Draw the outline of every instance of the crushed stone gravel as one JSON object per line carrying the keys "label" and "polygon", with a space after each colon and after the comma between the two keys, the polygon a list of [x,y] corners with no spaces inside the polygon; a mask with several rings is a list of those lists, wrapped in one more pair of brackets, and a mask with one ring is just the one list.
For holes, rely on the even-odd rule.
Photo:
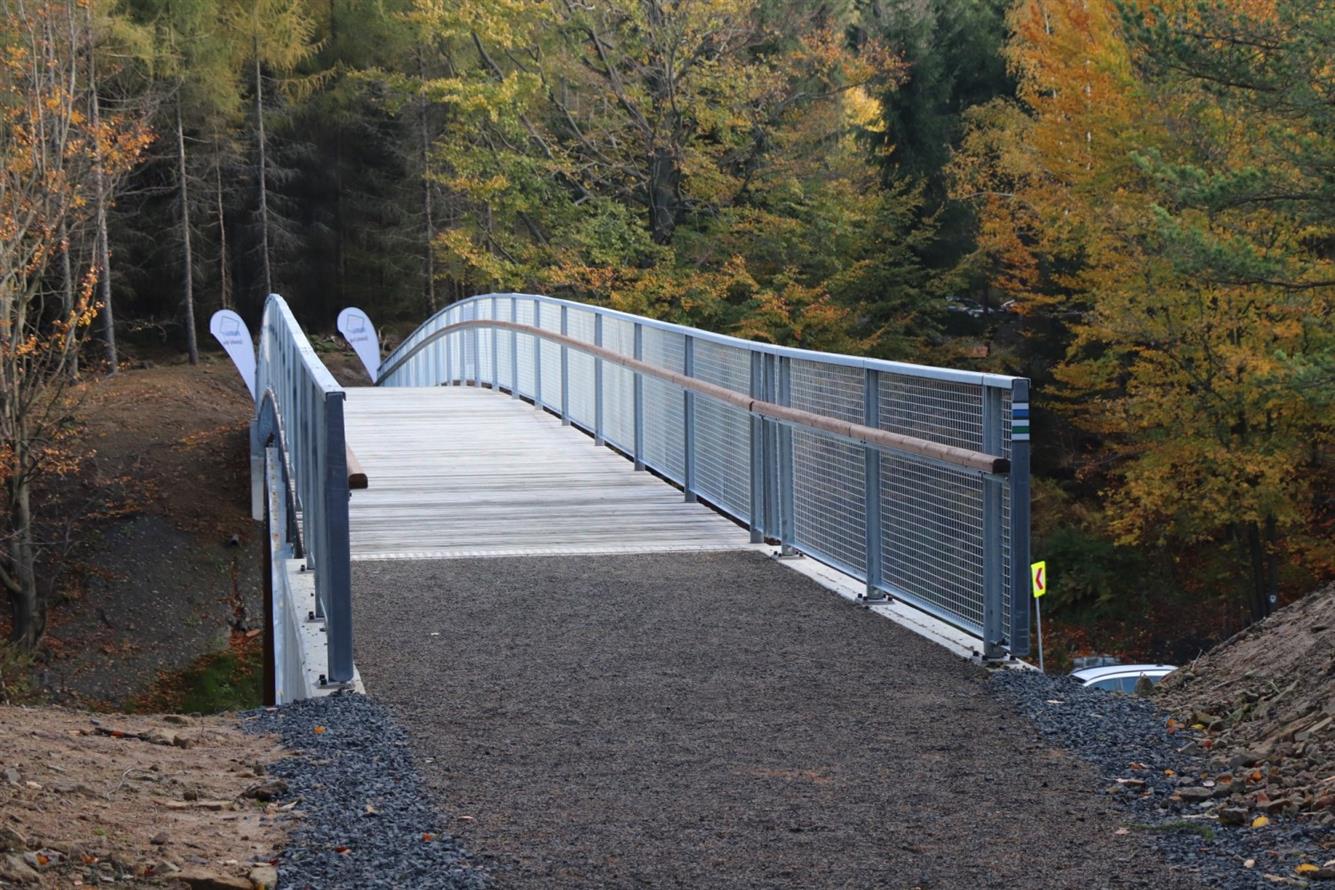
{"label": "crushed stone gravel", "polygon": [[363,695],[339,694],[243,715],[243,725],[251,731],[277,733],[293,755],[274,764],[268,772],[288,783],[279,803],[294,802],[301,815],[278,862],[279,886],[296,890],[337,890],[341,888],[439,888],[443,890],[479,890],[487,885],[485,873],[471,863],[469,855],[442,828],[442,818],[432,805],[432,798],[419,780],[403,733],[381,706]]}
{"label": "crushed stone gravel", "polygon": [[[1068,676],[1046,676],[1035,671],[999,671],[993,677],[993,686],[1036,724],[1043,737],[1097,767],[1107,784],[1103,794],[1119,802],[1130,813],[1132,830],[1151,834],[1164,859],[1196,874],[1209,886],[1229,890],[1309,885],[1309,880],[1298,870],[1301,865],[1320,867],[1335,857],[1335,838],[1314,825],[1291,819],[1275,819],[1263,827],[1223,825],[1210,814],[1211,802],[1174,801],[1171,796],[1185,788],[1201,788],[1203,779],[1213,774],[1197,742],[1202,737],[1190,731],[1169,729],[1168,716],[1150,700],[1087,688]],[[1335,886],[1323,881],[1312,886]]]}

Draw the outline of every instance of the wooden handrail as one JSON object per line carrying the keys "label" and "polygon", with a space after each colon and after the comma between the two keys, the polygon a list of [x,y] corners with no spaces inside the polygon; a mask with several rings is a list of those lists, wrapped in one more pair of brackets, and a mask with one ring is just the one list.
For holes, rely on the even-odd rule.
{"label": "wooden handrail", "polygon": [[350,490],[367,489],[369,485],[368,476],[351,448],[345,446],[348,486]]}
{"label": "wooden handrail", "polygon": [[575,338],[528,324],[497,319],[472,319],[445,326],[426,337],[379,376],[382,380],[431,343],[457,331],[486,327],[537,336],[554,343],[573,348],[632,371],[656,378],[756,415],[784,423],[817,430],[872,447],[916,455],[992,474],[1009,473],[1010,461],[1003,457],[866,426],[763,400],[645,362]]}

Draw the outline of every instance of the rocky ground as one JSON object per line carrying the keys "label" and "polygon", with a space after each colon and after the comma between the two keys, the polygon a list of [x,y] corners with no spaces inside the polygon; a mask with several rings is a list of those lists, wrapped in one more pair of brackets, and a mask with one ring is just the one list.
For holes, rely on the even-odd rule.
{"label": "rocky ground", "polygon": [[1216,783],[1220,818],[1235,821],[1283,815],[1335,832],[1335,588],[1335,583],[1277,612],[1166,678],[1154,697],[1181,724],[1202,733],[1201,749]]}
{"label": "rocky ground", "polygon": [[274,736],[244,733],[230,717],[96,715],[66,709],[0,707],[0,885],[59,887],[138,884],[184,886],[205,890],[244,890],[275,885],[273,864],[284,841],[292,807],[272,802],[272,780],[266,773],[282,756]]}
{"label": "rocky ground", "polygon": [[244,720],[251,732],[278,733],[296,756],[275,765],[271,773],[283,782],[282,798],[299,807],[302,814],[278,860],[279,880],[283,888],[431,888],[435,890],[478,890],[485,886],[484,875],[443,829],[444,818],[432,807],[431,797],[416,774],[403,732],[380,706],[363,695],[339,695],[245,715]]}

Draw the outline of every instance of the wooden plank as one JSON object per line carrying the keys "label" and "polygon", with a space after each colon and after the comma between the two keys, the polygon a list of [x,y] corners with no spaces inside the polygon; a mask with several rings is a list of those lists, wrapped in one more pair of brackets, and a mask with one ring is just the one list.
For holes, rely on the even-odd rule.
{"label": "wooden plank", "polygon": [[628,460],[546,413],[488,389],[457,387],[358,389],[349,389],[344,421],[349,445],[376,486],[353,494],[350,510],[353,559],[435,559],[494,556],[656,552],[744,549],[750,546],[748,532],[703,505],[686,503],[681,492],[648,473],[635,471]]}

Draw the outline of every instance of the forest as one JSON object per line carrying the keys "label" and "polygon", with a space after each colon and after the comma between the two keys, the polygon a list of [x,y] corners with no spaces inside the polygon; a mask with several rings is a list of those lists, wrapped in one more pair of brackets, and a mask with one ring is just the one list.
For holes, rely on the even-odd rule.
{"label": "forest", "polygon": [[0,578],[9,596],[13,640],[30,647],[42,634],[50,540],[41,486],[79,462],[80,440],[64,409],[75,381],[116,373],[126,356],[151,348],[197,362],[210,313],[228,306],[256,325],[266,293],[283,293],[308,329],[330,331],[340,307],[362,306],[394,336],[452,300],[497,289],[547,293],[776,343],[1026,375],[1034,380],[1034,558],[1048,560],[1054,630],[1073,649],[1088,645],[1165,659],[1187,658],[1335,575],[1335,6],[1324,0],[205,0],[0,0],[4,122],[0,182],[0,476],[5,482]]}

